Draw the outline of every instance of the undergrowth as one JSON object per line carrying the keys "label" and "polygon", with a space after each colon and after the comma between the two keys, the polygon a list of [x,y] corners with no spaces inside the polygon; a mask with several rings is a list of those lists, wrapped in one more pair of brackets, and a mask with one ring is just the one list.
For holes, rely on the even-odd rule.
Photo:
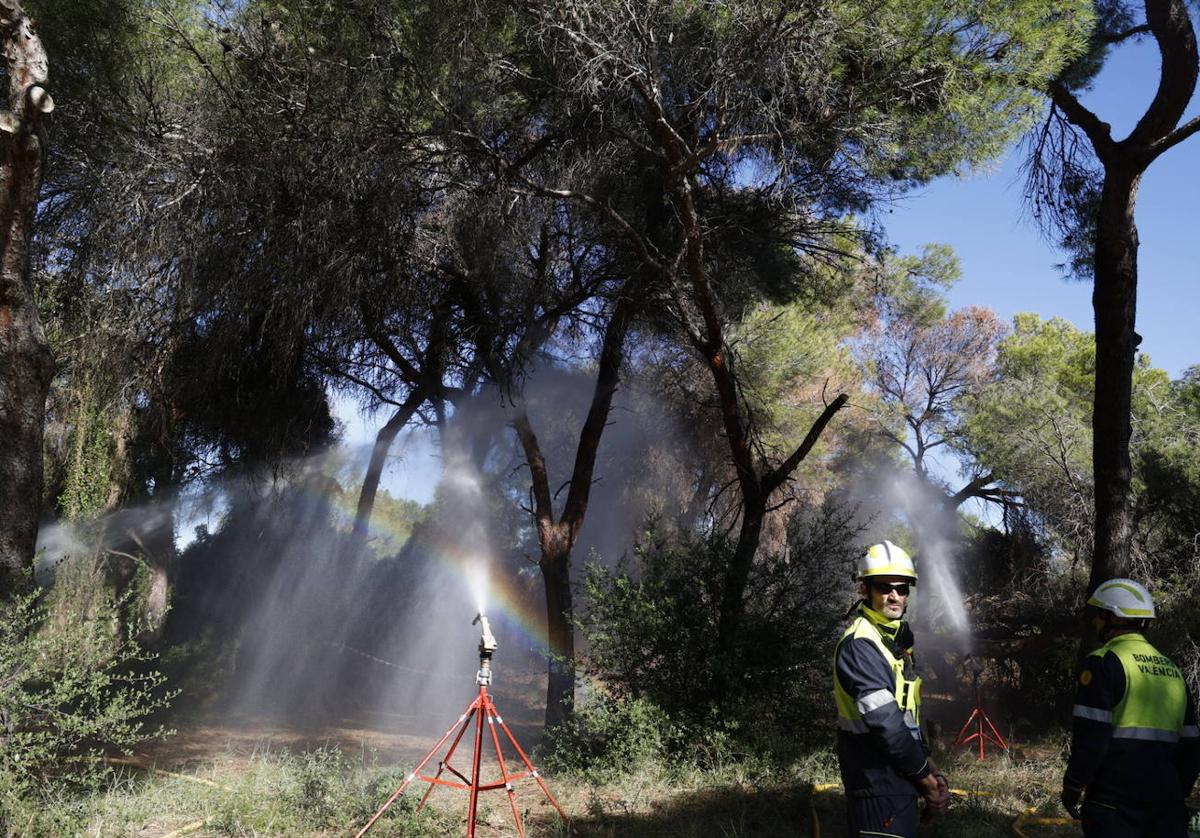
{"label": "undergrowth", "polygon": [[[7,835],[16,838],[118,838],[161,835],[202,822],[191,834],[201,836],[283,836],[305,838],[353,835],[401,783],[409,766],[382,767],[360,754],[354,757],[329,747],[301,753],[263,751],[248,758],[232,755],[176,775],[124,769],[102,790],[32,799],[10,815]],[[703,769],[675,760],[665,763],[644,754],[621,771],[612,763],[599,772],[567,770],[548,773],[546,783],[572,820],[573,835],[583,838],[782,838],[813,835],[814,815],[821,836],[841,835],[844,830],[844,799],[837,784],[837,761],[829,750],[815,750],[783,768],[732,760]],[[986,838],[1012,835],[1012,821],[1032,806],[1043,815],[1062,816],[1055,799],[1062,766],[1053,744],[1032,760],[990,755],[982,764],[965,752],[943,755],[942,764],[954,787],[970,793],[958,796],[948,815],[923,827],[922,835],[937,838]],[[461,835],[467,796],[462,791],[438,790],[425,811],[414,811],[424,785],[419,783],[398,800],[369,834],[381,838],[435,838]],[[521,782],[516,802],[532,838],[564,838],[568,834],[552,808],[528,778]],[[503,791],[481,796],[478,836],[488,838],[516,835]],[[1078,835],[1073,827],[1050,824],[1027,830],[1029,836]]]}
{"label": "undergrowth", "polygon": [[[192,834],[208,836],[320,836],[345,834],[351,825],[361,826],[403,780],[403,769],[382,769],[355,762],[336,749],[323,748],[301,753],[261,753],[241,763],[195,769],[187,773],[167,773],[128,768],[114,775],[111,783],[100,791],[68,797],[56,793],[30,797],[9,812],[7,838],[122,838],[135,835],[160,835],[203,822]],[[457,835],[457,821],[431,807],[418,814],[412,794],[398,800],[370,833],[381,838],[418,838]]]}

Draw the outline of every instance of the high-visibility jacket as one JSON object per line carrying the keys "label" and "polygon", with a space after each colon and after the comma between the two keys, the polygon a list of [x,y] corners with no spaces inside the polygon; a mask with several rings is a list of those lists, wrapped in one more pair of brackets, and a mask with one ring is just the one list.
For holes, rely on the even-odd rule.
{"label": "high-visibility jacket", "polygon": [[915,781],[928,775],[927,749],[920,731],[920,677],[916,674],[912,651],[912,634],[905,622],[889,619],[862,604],[857,617],[839,640],[834,653],[834,695],[838,716],[838,758],[846,794],[860,797],[916,794]]}
{"label": "high-visibility jacket", "polygon": [[1088,656],[1079,677],[1075,702],[1071,754],[1063,784],[1076,789],[1087,789],[1087,798],[1116,805],[1148,805],[1184,801],[1200,772],[1200,738],[1194,704],[1180,670],[1138,632],[1118,635]]}

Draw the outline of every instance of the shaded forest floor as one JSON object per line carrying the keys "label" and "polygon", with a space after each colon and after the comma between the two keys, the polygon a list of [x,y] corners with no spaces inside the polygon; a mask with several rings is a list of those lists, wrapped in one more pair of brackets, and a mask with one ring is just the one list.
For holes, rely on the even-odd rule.
{"label": "shaded forest floor", "polygon": [[[165,741],[143,749],[135,759],[118,764],[119,780],[104,793],[62,802],[60,817],[45,807],[25,825],[10,819],[10,836],[74,835],[101,838],[168,838],[224,836],[353,836],[376,808],[384,802],[434,740],[347,726],[306,731],[248,723],[189,726]],[[568,834],[589,838],[734,838],[844,835],[844,803],[832,754],[817,751],[785,771],[753,770],[736,763],[703,772],[645,764],[592,783],[578,776],[550,776],[546,780],[573,822],[569,834],[531,780],[519,783],[518,805],[532,838],[559,838]],[[965,790],[945,817],[924,827],[922,834],[936,838],[1003,836],[1078,836],[1075,824],[1038,823],[1036,818],[1062,819],[1056,796],[1062,769],[1059,742],[980,762],[962,750],[942,756],[953,787]],[[465,792],[438,788],[425,812],[412,811],[424,784],[410,789],[369,834],[376,838],[463,836]],[[502,791],[482,795],[478,838],[506,838],[517,834]],[[453,761],[463,771],[470,763],[466,746]],[[496,766],[485,762],[484,776],[495,777]],[[514,729],[524,745],[528,738]]]}

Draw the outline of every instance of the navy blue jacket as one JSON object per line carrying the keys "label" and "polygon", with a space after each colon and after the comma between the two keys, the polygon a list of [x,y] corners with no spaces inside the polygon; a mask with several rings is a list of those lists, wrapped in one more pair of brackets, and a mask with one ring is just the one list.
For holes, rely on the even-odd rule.
{"label": "navy blue jacket", "polygon": [[[927,746],[919,731],[910,728],[895,701],[888,701],[863,712],[862,717],[867,732],[838,731],[837,750],[842,781],[848,795],[856,797],[899,796],[915,797],[917,793],[915,782],[929,774]],[[895,675],[877,646],[867,639],[848,637],[840,642],[835,653],[835,675],[844,691],[854,700],[880,694],[881,690],[894,695],[896,687]],[[894,635],[879,625],[881,636],[894,654],[911,662],[912,632],[902,621]]]}
{"label": "navy blue jacket", "polygon": [[1189,691],[1182,735],[1176,742],[1114,737],[1112,714],[1126,693],[1126,675],[1117,654],[1109,652],[1101,656],[1089,655],[1079,677],[1073,716],[1071,752],[1063,783],[1074,789],[1086,789],[1089,799],[1116,805],[1151,805],[1183,801],[1190,793],[1200,773],[1200,734],[1197,730],[1195,706]]}

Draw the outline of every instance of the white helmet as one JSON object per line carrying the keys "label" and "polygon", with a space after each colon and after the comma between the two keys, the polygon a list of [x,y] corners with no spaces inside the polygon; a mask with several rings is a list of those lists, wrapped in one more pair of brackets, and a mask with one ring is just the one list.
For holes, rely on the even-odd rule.
{"label": "white helmet", "polygon": [[913,561],[905,551],[893,543],[887,540],[870,546],[862,557],[858,560],[855,578],[860,581],[871,577],[890,576],[907,577],[915,583],[918,578]]}
{"label": "white helmet", "polygon": [[1146,588],[1136,581],[1126,578],[1117,578],[1101,583],[1086,604],[1110,612],[1119,617],[1130,619],[1154,619],[1155,609],[1152,597]]}

